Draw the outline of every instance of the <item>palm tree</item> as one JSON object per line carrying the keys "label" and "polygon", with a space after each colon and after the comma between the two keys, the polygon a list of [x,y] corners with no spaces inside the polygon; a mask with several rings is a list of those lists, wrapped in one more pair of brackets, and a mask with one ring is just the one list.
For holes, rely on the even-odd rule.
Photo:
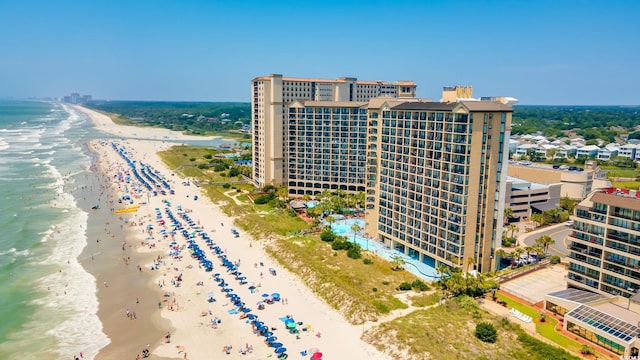
{"label": "palm tree", "polygon": [[351,226],[351,230],[355,233],[354,234],[353,242],[355,243],[355,239],[358,232],[362,230],[361,226],[359,224],[355,223]]}
{"label": "palm tree", "polygon": [[471,256],[467,258],[467,270],[465,271],[469,272],[469,268],[471,267],[475,269],[475,265],[476,263],[475,258],[472,256]]}
{"label": "palm tree", "polygon": [[500,248],[495,251],[495,255],[496,259],[500,259],[501,260],[507,256],[507,254],[505,250],[501,248]]}
{"label": "palm tree", "polygon": [[544,223],[544,215],[540,214],[532,214],[531,217],[530,217],[533,222],[538,224],[538,226],[542,226]]}
{"label": "palm tree", "polygon": [[525,251],[523,248],[518,246],[511,252],[512,257],[512,261],[517,262],[519,262],[521,256]]}
{"label": "palm tree", "polygon": [[281,186],[277,188],[276,192],[279,199],[281,199],[286,200],[286,199],[288,196],[288,190],[287,186]]}
{"label": "palm tree", "polygon": [[336,222],[336,219],[332,216],[327,216],[325,219],[328,224],[328,225],[330,228],[332,224]]}
{"label": "palm tree", "polygon": [[513,236],[519,231],[519,227],[515,224],[509,224],[507,228],[507,230],[511,232],[511,237],[515,237]]}
{"label": "palm tree", "polygon": [[504,224],[506,224],[508,223],[508,219],[512,217],[513,215],[513,210],[510,208],[505,208],[504,211]]}
{"label": "palm tree", "polygon": [[396,271],[402,270],[402,266],[406,263],[405,262],[399,255],[394,255],[393,260],[394,267],[392,268],[395,272]]}
{"label": "palm tree", "polygon": [[549,246],[555,244],[555,240],[548,235],[543,235],[535,240],[536,245],[541,246],[545,254],[547,253],[548,249]]}

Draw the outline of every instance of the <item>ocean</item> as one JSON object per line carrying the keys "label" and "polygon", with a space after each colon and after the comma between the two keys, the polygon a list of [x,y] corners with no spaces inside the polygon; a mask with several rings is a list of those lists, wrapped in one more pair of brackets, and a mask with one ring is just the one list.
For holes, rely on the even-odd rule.
{"label": "ocean", "polygon": [[[92,358],[109,342],[97,314],[96,279],[82,267],[79,257],[87,243],[88,221],[91,210],[80,206],[76,195],[87,192],[78,190],[98,183],[97,177],[90,171],[91,157],[86,146],[87,140],[109,137],[93,128],[86,114],[64,105],[52,102],[0,100],[0,345],[0,359],[49,359],[68,358],[83,351],[84,358]],[[224,141],[219,140],[201,143],[209,145],[218,145]]]}

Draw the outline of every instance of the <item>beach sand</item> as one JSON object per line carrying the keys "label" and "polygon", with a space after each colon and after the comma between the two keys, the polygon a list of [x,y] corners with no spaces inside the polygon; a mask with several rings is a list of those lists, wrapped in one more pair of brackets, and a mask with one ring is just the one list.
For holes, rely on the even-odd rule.
{"label": "beach sand", "polygon": [[[134,213],[127,213],[129,221],[126,225],[119,215],[111,213],[106,201],[99,211],[106,217],[114,237],[94,244],[91,239],[83,255],[83,264],[97,278],[100,306],[99,315],[111,343],[98,354],[97,359],[135,359],[137,354],[148,345],[152,359],[200,359],[217,358],[240,359],[248,358],[259,359],[277,358],[273,348],[266,345],[263,336],[255,334],[249,321],[229,312],[235,307],[220,289],[212,274],[218,273],[258,318],[266,324],[287,350],[290,359],[309,359],[309,349],[318,348],[326,359],[390,359],[359,339],[365,328],[352,325],[309,290],[298,277],[282,268],[265,253],[263,247],[269,240],[255,239],[241,232],[238,238],[232,236],[233,220],[201,194],[199,188],[192,185],[187,186],[162,163],[156,153],[171,144],[158,141],[128,139],[115,141],[130,152],[132,158],[150,165],[169,180],[175,195],[142,197],[133,200],[141,207]],[[241,285],[226,269],[200,236],[194,239],[214,266],[213,272],[206,272],[186,249],[180,252],[181,257],[169,257],[171,237],[163,238],[159,232],[162,227],[156,221],[155,208],[160,209],[163,218],[168,222],[163,199],[171,202],[170,208],[176,216],[178,205],[204,230],[232,261],[240,263],[239,269],[249,283]],[[101,160],[97,164],[112,188],[116,189],[115,172],[128,167],[108,141],[91,143]],[[78,107],[92,118],[95,126],[110,133],[125,137],[128,132],[139,134],[148,132],[146,128],[120,130],[104,115]],[[258,310],[256,304],[263,299],[262,294],[279,293],[283,300],[266,305],[264,310]],[[296,326],[300,334],[290,334],[282,320],[288,315],[303,325]],[[151,138],[163,139],[162,129],[148,129],[155,133]],[[188,243],[179,233],[174,240],[182,247]],[[134,321],[125,315],[126,309],[137,312]],[[238,351],[252,346],[252,352],[244,355]],[[209,292],[213,293],[216,302],[207,302]],[[214,318],[221,320],[216,329],[211,325]],[[223,346],[231,346],[230,354],[224,355]],[[171,332],[170,343],[165,342],[165,332]],[[151,270],[158,256],[162,256],[155,270]],[[154,228],[151,234],[145,233],[150,223]],[[258,288],[252,293],[248,287],[252,284]],[[122,196],[123,188],[121,184],[117,196]],[[125,265],[124,257],[130,257],[129,265]],[[123,208],[126,204],[116,204],[112,207]],[[270,268],[274,269],[277,275],[270,275]],[[126,239],[125,251],[120,245]],[[102,228],[102,237],[109,237]],[[90,254],[99,254],[91,261]],[[137,218],[135,227],[129,225]],[[190,138],[180,133],[181,139]]]}

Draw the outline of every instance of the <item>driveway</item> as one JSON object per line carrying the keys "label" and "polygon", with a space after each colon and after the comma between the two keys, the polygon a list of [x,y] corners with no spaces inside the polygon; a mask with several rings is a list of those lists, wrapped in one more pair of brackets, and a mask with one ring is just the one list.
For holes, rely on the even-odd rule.
{"label": "driveway", "polygon": [[518,237],[519,242],[525,244],[525,246],[530,246],[535,244],[535,240],[540,237],[546,235],[550,236],[556,243],[550,246],[548,252],[551,255],[557,255],[561,257],[569,256],[568,243],[567,237],[572,232],[572,228],[568,227],[561,223],[540,229],[527,233],[520,233]]}

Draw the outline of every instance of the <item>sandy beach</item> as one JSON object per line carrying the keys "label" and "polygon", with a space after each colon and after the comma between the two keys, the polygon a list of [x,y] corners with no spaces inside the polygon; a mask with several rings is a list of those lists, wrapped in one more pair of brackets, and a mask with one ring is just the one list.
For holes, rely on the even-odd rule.
{"label": "sandy beach", "polygon": [[[161,140],[168,138],[186,140],[191,137],[161,129],[119,127],[102,114],[78,107],[90,116],[97,129],[129,139],[95,141],[90,145],[99,156],[96,164],[105,182],[103,191],[111,197],[101,199],[100,211],[106,219],[101,241],[91,242],[83,254],[85,265],[98,281],[99,315],[111,343],[98,354],[97,359],[135,359],[147,348],[152,359],[204,359],[208,358],[257,359],[279,358],[274,349],[281,347],[290,359],[309,359],[314,352],[320,351],[325,359],[390,359],[359,339],[365,328],[349,324],[339,314],[311,292],[298,277],[282,268],[266,254],[263,248],[269,239],[255,239],[241,231],[237,237],[232,234],[233,220],[201,194],[199,189],[166,168],[156,153],[171,144],[160,141],[132,139],[136,137]],[[174,194],[152,196],[147,190],[136,192],[134,181],[126,182],[125,177],[131,174],[131,166],[113,147],[113,142],[139,167],[140,161],[164,178]],[[190,256],[189,240],[200,248],[214,268],[207,272],[201,261]],[[173,227],[167,209],[181,222],[182,228],[177,230]],[[116,214],[113,210],[135,206],[139,206],[135,212]],[[272,332],[274,346],[267,344],[265,331]],[[236,267],[231,269],[222,264],[223,256]],[[257,325],[249,318],[255,317],[264,324]],[[240,301],[227,297],[229,293],[237,295]],[[128,194],[132,200],[117,202]],[[260,332],[262,325],[269,329]],[[219,255],[212,249],[218,247]]]}

